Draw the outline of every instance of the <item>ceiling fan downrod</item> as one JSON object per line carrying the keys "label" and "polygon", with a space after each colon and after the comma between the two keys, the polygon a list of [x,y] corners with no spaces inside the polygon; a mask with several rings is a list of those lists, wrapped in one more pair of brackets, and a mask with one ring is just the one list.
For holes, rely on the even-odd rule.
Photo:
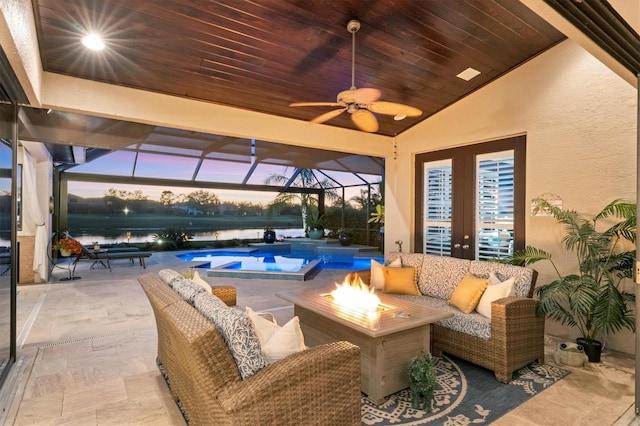
{"label": "ceiling fan downrod", "polygon": [[347,22],[347,29],[352,35],[352,69],[351,78],[352,82],[350,90],[356,90],[355,83],[355,35],[357,31],[362,27],[359,21],[354,19]]}

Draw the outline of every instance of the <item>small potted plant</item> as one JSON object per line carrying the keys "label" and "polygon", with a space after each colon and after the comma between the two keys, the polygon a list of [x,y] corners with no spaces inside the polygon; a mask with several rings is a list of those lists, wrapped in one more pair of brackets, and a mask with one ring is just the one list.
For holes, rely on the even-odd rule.
{"label": "small potted plant", "polygon": [[269,244],[273,244],[276,240],[276,233],[274,229],[268,226],[264,228],[264,232],[263,237],[265,243]]}
{"label": "small potted plant", "polygon": [[340,228],[337,232],[339,242],[341,246],[350,246],[352,242],[352,235],[350,231],[344,228]]}
{"label": "small potted plant", "polygon": [[436,376],[432,361],[432,357],[430,353],[425,353],[424,355],[412,359],[409,366],[409,377],[412,407],[418,409],[430,412],[435,390],[436,382]]}

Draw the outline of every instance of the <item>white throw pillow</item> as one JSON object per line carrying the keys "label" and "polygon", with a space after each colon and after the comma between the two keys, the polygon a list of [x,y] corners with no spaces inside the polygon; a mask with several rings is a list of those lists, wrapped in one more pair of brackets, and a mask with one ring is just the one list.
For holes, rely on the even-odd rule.
{"label": "white throw pillow", "polygon": [[253,324],[255,331],[262,347],[265,345],[279,327],[276,322],[274,317],[273,321],[272,321],[258,314],[249,307],[246,308],[246,313],[249,318]]}
{"label": "white throw pillow", "polygon": [[[384,265],[377,261],[371,258],[371,261],[370,286],[378,290],[383,290],[385,281],[383,269]],[[399,257],[387,265],[389,267],[402,267],[401,258]]]}
{"label": "white throw pillow", "polygon": [[200,277],[197,271],[194,271],[194,274],[192,279],[190,280],[199,285],[209,292],[211,292],[211,287],[205,280]]}
{"label": "white throw pillow", "polygon": [[491,281],[483,294],[476,308],[476,311],[487,318],[491,318],[491,303],[496,300],[512,295],[514,290],[515,278],[510,278],[507,280],[502,282],[496,277],[494,273],[490,273],[489,280]]}
{"label": "white throw pillow", "polygon": [[269,364],[295,353],[306,349],[303,336],[298,317],[295,317],[281,327],[274,322],[262,317],[253,311],[251,308],[247,307],[246,312],[253,323],[257,335],[260,342],[262,350]]}

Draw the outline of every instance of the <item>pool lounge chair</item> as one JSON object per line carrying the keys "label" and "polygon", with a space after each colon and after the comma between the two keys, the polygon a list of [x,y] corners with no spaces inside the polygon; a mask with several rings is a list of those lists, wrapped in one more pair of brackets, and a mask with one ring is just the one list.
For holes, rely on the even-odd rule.
{"label": "pool lounge chair", "polygon": [[151,257],[152,253],[147,251],[141,251],[136,248],[132,248],[132,250],[123,251],[122,248],[112,252],[109,249],[101,250],[97,252],[82,246],[82,252],[78,254],[73,263],[72,276],[74,275],[77,264],[78,263],[83,260],[88,260],[93,262],[92,267],[98,264],[102,264],[111,271],[111,260],[124,259],[129,259],[132,264],[136,258],[138,259],[140,264],[143,268],[146,268],[145,258]]}

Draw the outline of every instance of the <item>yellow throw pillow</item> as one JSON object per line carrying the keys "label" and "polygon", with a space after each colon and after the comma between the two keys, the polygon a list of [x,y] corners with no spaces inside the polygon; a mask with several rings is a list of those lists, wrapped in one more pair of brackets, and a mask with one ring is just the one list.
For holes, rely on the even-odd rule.
{"label": "yellow throw pillow", "polygon": [[[384,286],[384,275],[382,269],[384,265],[371,258],[370,281],[369,285],[377,290],[383,290]],[[386,266],[391,267],[402,267],[401,258],[398,258],[386,265]]]}
{"label": "yellow throw pillow", "polygon": [[420,296],[421,294],[417,286],[417,272],[415,267],[382,267],[382,271],[384,276],[384,282],[383,293],[410,295],[415,295]]}
{"label": "yellow throw pillow", "polygon": [[469,314],[475,309],[479,302],[489,283],[489,279],[479,278],[468,272],[457,286],[448,302],[450,305],[454,306],[464,313]]}

